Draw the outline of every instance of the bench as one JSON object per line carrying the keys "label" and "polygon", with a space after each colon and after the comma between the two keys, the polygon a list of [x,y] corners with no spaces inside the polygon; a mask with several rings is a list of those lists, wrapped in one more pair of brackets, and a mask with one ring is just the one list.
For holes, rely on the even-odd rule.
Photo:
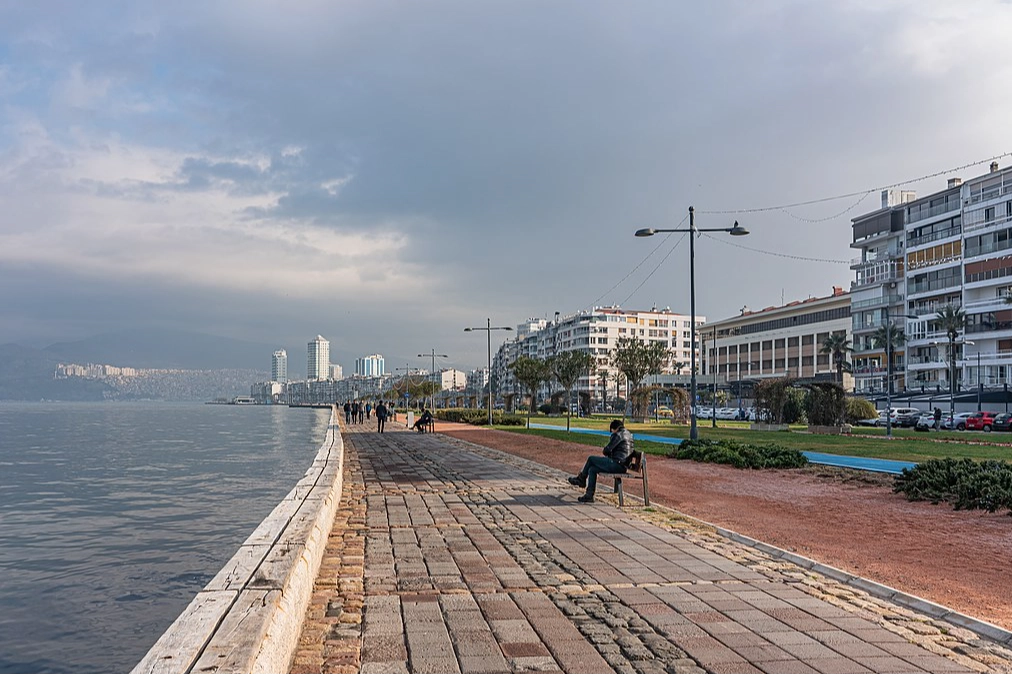
{"label": "bench", "polygon": [[643,484],[643,498],[644,506],[650,506],[647,472],[646,461],[646,456],[640,451],[633,450],[626,464],[627,473],[608,473],[602,472],[597,475],[602,476],[606,475],[614,477],[614,492],[618,495],[619,507],[624,506],[623,478],[635,480],[641,480]]}
{"label": "bench", "polygon": [[429,433],[434,433],[435,429],[434,418],[433,419],[422,425],[414,428],[417,432],[422,433],[428,432]]}

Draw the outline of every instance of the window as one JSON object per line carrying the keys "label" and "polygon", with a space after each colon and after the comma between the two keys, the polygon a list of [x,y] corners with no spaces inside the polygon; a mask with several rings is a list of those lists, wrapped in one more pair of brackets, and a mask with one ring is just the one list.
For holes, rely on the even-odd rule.
{"label": "window", "polygon": [[[813,336],[809,334],[810,335],[803,335],[801,339],[802,339],[802,346],[808,346],[812,345],[814,340]],[[810,363],[806,365],[811,365]]]}
{"label": "window", "polygon": [[797,347],[799,344],[799,338],[797,337],[792,337],[787,340],[788,347]]}
{"label": "window", "polygon": [[785,339],[777,339],[775,342],[775,348],[779,349],[783,349],[785,346]]}
{"label": "window", "polygon": [[767,340],[762,342],[762,348],[764,351],[773,349],[772,348],[772,340]]}
{"label": "window", "polygon": [[985,222],[989,223],[994,221],[995,215],[995,207],[987,207],[984,212],[984,216]]}

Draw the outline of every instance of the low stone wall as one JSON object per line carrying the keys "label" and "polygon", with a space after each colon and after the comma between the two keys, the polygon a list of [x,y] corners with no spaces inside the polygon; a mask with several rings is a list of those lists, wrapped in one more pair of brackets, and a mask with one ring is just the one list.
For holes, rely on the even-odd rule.
{"label": "low stone wall", "polygon": [[235,555],[194,599],[134,669],[132,673],[177,673],[200,672],[239,673],[286,673],[296,648],[302,624],[342,491],[343,443],[335,411],[332,415],[326,437],[311,467],[293,489],[239,548]]}

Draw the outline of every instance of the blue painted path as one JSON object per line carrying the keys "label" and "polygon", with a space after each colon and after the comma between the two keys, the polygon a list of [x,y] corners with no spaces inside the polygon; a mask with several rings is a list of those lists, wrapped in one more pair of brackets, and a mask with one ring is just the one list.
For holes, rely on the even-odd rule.
{"label": "blue painted path", "polygon": [[[809,461],[816,464],[893,474],[900,474],[904,468],[913,468],[917,463],[863,457],[843,456],[816,452],[802,451]],[[672,445],[680,445],[684,439],[671,437],[642,434],[636,433],[633,438],[637,439]],[[572,427],[571,432],[609,437],[611,432],[601,430]],[[531,423],[530,428],[565,431],[565,427]]]}

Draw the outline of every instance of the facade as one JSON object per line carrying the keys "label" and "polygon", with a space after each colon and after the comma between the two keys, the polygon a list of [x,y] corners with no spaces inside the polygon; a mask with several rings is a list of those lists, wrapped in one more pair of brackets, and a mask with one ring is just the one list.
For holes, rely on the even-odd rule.
{"label": "facade", "polygon": [[271,377],[271,381],[285,384],[288,380],[287,359],[286,350],[282,349],[274,352],[272,358]]}
{"label": "facade", "polygon": [[330,352],[330,343],[322,336],[318,335],[314,340],[308,343],[307,348],[308,355],[307,362],[307,380],[325,380],[329,378]]}
{"label": "facade", "polygon": [[[854,219],[854,247],[862,251],[854,284],[854,320],[857,378],[857,391],[870,394],[885,391],[885,362],[883,350],[863,337],[889,319],[904,330],[906,342],[893,361],[894,390],[918,392],[958,391],[1004,387],[1012,362],[1012,308],[1006,300],[1012,294],[1012,168],[1000,169],[995,161],[987,173],[964,182],[957,178],[949,179],[946,189],[921,198],[895,204]],[[948,306],[963,310],[967,326],[955,343],[955,380],[949,373],[948,337],[937,321],[938,311]],[[870,270],[880,251],[892,264],[886,277],[876,278]],[[891,234],[885,235],[880,226],[868,228],[869,223],[889,218]]]}
{"label": "facade", "polygon": [[329,379],[337,381],[343,379],[343,366],[336,364],[330,364],[329,371]]}
{"label": "facade", "polygon": [[[840,287],[834,287],[832,295],[792,302],[782,306],[773,306],[757,311],[743,310],[739,316],[706,324],[699,330],[706,357],[697,380],[701,386],[730,387],[738,391],[762,379],[789,376],[802,381],[836,380],[837,372],[830,354],[821,352],[823,344],[831,334],[851,335],[851,296]],[[851,377],[844,372],[843,386],[848,389],[853,387]]]}
{"label": "facade", "polygon": [[382,376],[385,372],[385,361],[383,356],[378,354],[374,354],[356,359],[355,364],[355,375],[372,377],[375,376]]}
{"label": "facade", "polygon": [[434,379],[440,386],[440,391],[462,391],[467,387],[468,377],[468,373],[454,369],[447,369],[439,372],[434,375]]}
{"label": "facade", "polygon": [[[662,342],[671,352],[671,357],[664,371],[669,374],[687,374],[693,350],[691,342],[691,321],[689,316],[672,312],[670,308],[643,310],[625,310],[615,306],[596,308],[562,317],[556,313],[554,321],[531,319],[518,326],[516,337],[504,343],[496,353],[492,367],[492,382],[497,394],[524,395],[523,387],[514,379],[510,366],[520,356],[545,359],[567,351],[581,351],[589,353],[595,359],[595,367],[575,385],[574,391],[602,392],[606,386],[615,385],[616,370],[611,361],[611,353],[620,337],[634,338],[644,342]],[[700,356],[698,345],[699,338],[698,327],[705,322],[705,317],[696,315],[697,336],[696,358]]]}

